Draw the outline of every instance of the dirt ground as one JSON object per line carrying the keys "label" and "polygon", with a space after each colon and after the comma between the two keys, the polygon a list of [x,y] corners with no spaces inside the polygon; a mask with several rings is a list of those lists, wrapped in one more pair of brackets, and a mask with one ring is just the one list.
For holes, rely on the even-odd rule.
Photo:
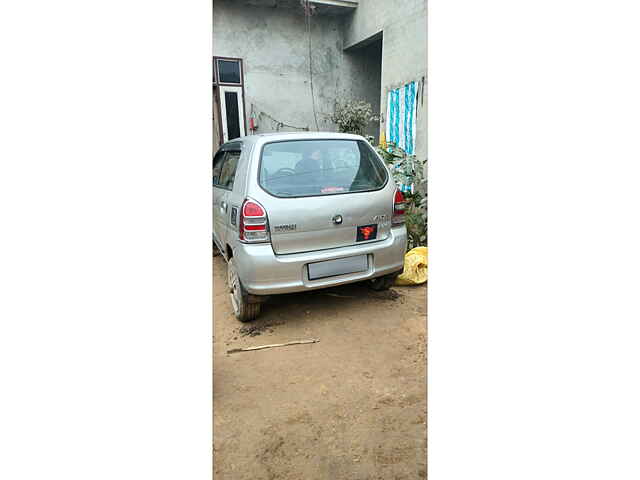
{"label": "dirt ground", "polygon": [[[214,257],[214,480],[342,480],[402,480],[426,478],[426,286],[396,287],[387,292],[374,292],[360,284],[312,292],[277,296],[264,305],[261,318],[245,325],[234,318],[226,288],[226,265],[222,257]],[[227,354],[230,349],[307,339],[318,338],[318,343]]]}

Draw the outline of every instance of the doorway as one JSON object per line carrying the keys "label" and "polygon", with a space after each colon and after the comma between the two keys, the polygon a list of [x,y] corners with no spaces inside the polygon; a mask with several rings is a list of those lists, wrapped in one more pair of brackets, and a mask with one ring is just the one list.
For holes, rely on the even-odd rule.
{"label": "doorway", "polygon": [[214,147],[216,148],[228,141],[246,135],[246,123],[244,103],[244,84],[243,79],[244,75],[242,59],[226,57],[213,57],[213,79],[214,131]]}
{"label": "doorway", "polygon": [[219,115],[220,109],[218,99],[218,94],[217,89],[218,87],[214,85],[213,88],[213,148],[214,154],[219,147],[220,147],[222,143],[221,138],[221,127]]}
{"label": "doorway", "polygon": [[243,99],[243,95],[242,87],[228,86],[219,86],[220,109],[221,113],[220,117],[221,123],[223,142],[225,142],[245,135]]}
{"label": "doorway", "polygon": [[[348,81],[347,88],[350,97],[355,100],[363,100],[371,105],[374,115],[380,115],[381,111],[382,58],[382,46],[383,42],[382,31],[344,50],[345,75]],[[380,123],[374,121],[369,124],[365,130],[365,135],[373,136],[375,144],[379,142]]]}

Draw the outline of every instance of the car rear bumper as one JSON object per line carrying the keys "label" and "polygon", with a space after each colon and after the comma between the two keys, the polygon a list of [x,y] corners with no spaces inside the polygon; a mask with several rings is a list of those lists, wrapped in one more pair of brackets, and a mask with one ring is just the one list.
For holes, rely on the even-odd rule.
{"label": "car rear bumper", "polygon": [[[370,279],[401,271],[403,267],[407,241],[406,227],[392,227],[389,238],[379,242],[297,254],[275,255],[270,244],[238,244],[233,254],[237,259],[236,264],[241,282],[248,293],[255,295],[268,295],[313,290]],[[310,281],[307,264],[367,254],[369,268],[365,271],[340,275]]]}

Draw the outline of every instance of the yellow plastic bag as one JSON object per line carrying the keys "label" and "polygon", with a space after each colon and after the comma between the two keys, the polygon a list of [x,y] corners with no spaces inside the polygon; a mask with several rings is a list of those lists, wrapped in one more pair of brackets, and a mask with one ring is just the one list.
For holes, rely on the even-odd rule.
{"label": "yellow plastic bag", "polygon": [[428,252],[427,247],[416,247],[405,254],[404,263],[404,271],[396,280],[396,285],[417,285],[427,282]]}

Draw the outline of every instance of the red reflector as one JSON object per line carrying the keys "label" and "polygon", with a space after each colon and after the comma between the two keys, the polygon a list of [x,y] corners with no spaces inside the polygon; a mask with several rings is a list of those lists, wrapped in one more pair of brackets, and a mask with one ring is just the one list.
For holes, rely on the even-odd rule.
{"label": "red reflector", "polygon": [[244,228],[245,231],[265,231],[266,229],[266,225],[245,225]]}
{"label": "red reflector", "polygon": [[405,202],[404,196],[401,191],[397,190],[396,191],[394,201],[394,203],[404,203],[404,200]]}
{"label": "red reflector", "polygon": [[360,230],[365,240],[368,240],[372,232],[373,234],[374,228],[370,226],[366,227],[361,227]]}
{"label": "red reflector", "polygon": [[266,213],[262,207],[254,202],[249,201],[244,204],[243,215],[249,217],[262,217],[266,216]]}

